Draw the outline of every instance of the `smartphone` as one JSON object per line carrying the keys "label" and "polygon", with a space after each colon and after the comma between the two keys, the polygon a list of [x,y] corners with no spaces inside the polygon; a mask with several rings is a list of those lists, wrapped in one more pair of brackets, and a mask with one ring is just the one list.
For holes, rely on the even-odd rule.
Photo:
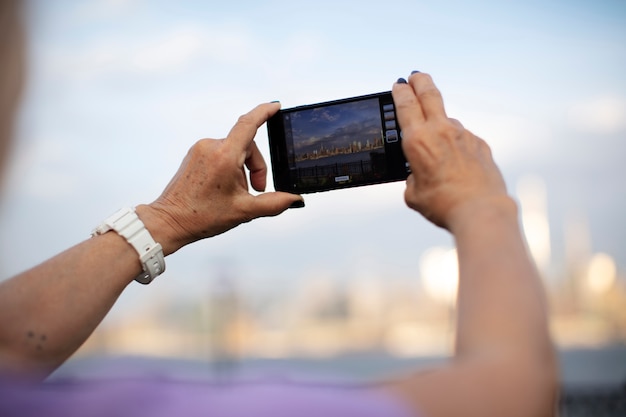
{"label": "smartphone", "polygon": [[411,171],[402,151],[401,144],[402,134],[396,118],[396,111],[390,91],[283,109],[270,118],[267,123],[270,153],[275,190],[302,194],[405,180]]}

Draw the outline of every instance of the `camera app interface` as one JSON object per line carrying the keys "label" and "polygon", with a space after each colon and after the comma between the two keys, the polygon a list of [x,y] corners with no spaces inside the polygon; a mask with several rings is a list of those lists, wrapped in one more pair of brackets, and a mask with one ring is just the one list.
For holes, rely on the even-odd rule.
{"label": "camera app interface", "polygon": [[379,181],[385,177],[387,166],[385,154],[385,137],[388,142],[397,141],[397,135],[393,105],[386,105],[382,109],[378,97],[359,101],[336,104],[317,108],[298,110],[283,115],[290,172],[294,187],[315,188],[332,188],[341,184],[373,183]]}

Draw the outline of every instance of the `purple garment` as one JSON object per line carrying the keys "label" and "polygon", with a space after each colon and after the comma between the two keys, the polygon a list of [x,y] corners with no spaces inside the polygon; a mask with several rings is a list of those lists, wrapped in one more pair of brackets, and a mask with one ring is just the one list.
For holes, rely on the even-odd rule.
{"label": "purple garment", "polygon": [[158,417],[249,417],[253,416],[296,417],[410,417],[409,409],[399,401],[373,389],[356,386],[272,381],[225,383],[198,382],[163,379],[107,379],[84,381],[57,381],[31,386],[0,379],[0,416],[7,417],[20,416],[71,417],[76,416],[105,417],[122,416],[137,417],[141,416]]}

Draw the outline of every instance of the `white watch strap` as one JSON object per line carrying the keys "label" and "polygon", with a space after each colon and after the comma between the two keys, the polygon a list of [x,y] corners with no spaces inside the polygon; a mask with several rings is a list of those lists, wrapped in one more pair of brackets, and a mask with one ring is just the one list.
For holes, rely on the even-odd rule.
{"label": "white watch strap", "polygon": [[107,219],[92,232],[92,236],[100,235],[112,230],[116,232],[127,240],[130,245],[136,250],[139,255],[143,270],[144,271],[134,279],[143,284],[148,284],[165,270],[165,264],[163,252],[161,245],[155,242],[143,223],[132,208],[122,208]]}

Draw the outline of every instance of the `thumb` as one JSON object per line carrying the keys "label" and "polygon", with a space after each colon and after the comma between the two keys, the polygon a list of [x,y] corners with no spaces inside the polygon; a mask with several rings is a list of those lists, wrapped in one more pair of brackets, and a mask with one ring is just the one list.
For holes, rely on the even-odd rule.
{"label": "thumb", "polygon": [[283,212],[293,204],[297,205],[299,207],[304,207],[304,200],[300,195],[283,192],[267,192],[256,196],[253,199],[254,211],[258,217],[262,217],[275,216]]}

